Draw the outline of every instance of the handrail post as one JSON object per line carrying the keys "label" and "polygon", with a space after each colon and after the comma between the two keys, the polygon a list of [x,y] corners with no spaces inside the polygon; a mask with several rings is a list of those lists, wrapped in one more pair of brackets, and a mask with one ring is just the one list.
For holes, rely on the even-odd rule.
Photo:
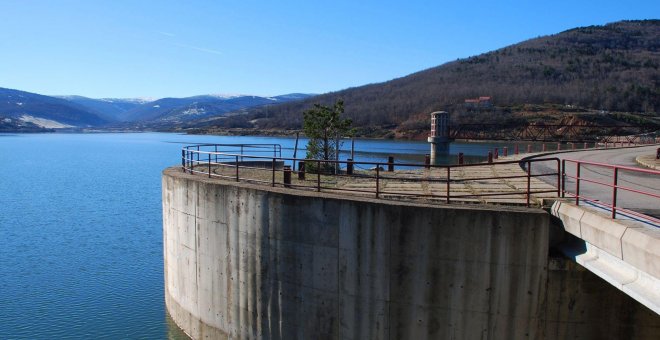
{"label": "handrail post", "polygon": [[272,160],[272,181],[271,186],[274,187],[275,185],[275,176],[276,160],[274,157]]}
{"label": "handrail post", "polygon": [[193,174],[194,170],[194,158],[195,156],[194,151],[190,151],[189,154],[189,166],[190,174]]}
{"label": "handrail post", "polygon": [[377,163],[376,166],[376,198],[379,198],[379,176],[380,164]]}
{"label": "handrail post", "polygon": [[527,188],[526,203],[527,207],[530,207],[530,199],[531,193],[530,195],[531,187],[531,164],[530,160],[527,160]]}
{"label": "handrail post", "polygon": [[[293,169],[292,169],[295,173],[296,169],[296,166],[297,154],[299,138],[299,132],[296,132],[296,137],[294,149],[293,156]],[[280,149],[281,151],[281,146]]]}
{"label": "handrail post", "polygon": [[561,195],[560,193],[561,179],[561,173],[560,160],[558,159],[556,159],[557,163],[557,195],[558,199]]}
{"label": "handrail post", "polygon": [[286,165],[284,166],[283,167],[283,182],[285,187],[290,187],[291,185],[291,170],[292,172],[291,166]]}
{"label": "handrail post", "polygon": [[562,175],[561,188],[561,197],[564,198],[565,196],[565,192],[566,174],[566,163],[565,159],[562,159],[561,164],[562,164],[561,169],[562,167],[561,173],[562,171],[561,177]]}
{"label": "handrail post", "polygon": [[186,160],[185,149],[182,148],[181,153],[181,161],[182,167],[184,174],[186,171]]}
{"label": "handrail post", "polygon": [[209,152],[208,157],[208,177],[211,178],[211,155]]}
{"label": "handrail post", "polygon": [[618,175],[618,166],[614,168],[613,188],[612,209],[612,213],[611,215],[613,219],[616,218],[616,214],[617,196]]}
{"label": "handrail post", "polygon": [[446,192],[446,202],[449,203],[450,203],[450,175],[451,167],[449,166],[446,167],[447,171],[447,175]]}
{"label": "handrail post", "polygon": [[579,205],[580,187],[580,175],[581,169],[580,162],[577,162],[576,165],[576,205]]}
{"label": "handrail post", "polygon": [[303,161],[299,161],[298,168],[298,179],[301,180],[305,180],[305,162]]}
{"label": "handrail post", "polygon": [[317,160],[317,191],[320,192],[321,190],[321,164],[320,160]]}
{"label": "handrail post", "polygon": [[235,156],[235,175],[236,182],[239,182],[239,156]]}

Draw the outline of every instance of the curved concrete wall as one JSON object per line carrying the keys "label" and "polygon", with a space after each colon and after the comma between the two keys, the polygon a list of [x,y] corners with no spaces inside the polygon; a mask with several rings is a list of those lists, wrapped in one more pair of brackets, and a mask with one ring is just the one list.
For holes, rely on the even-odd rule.
{"label": "curved concrete wall", "polygon": [[[582,307],[575,296],[581,289],[548,288],[549,215],[543,211],[481,206],[430,206],[334,196],[212,180],[182,173],[179,168],[169,168],[163,174],[165,286],[167,308],[175,322],[193,338],[350,339],[483,339],[554,338],[558,336],[594,336],[611,330],[618,322],[599,320],[587,320],[573,309]],[[551,274],[562,284],[571,283],[571,276],[555,270]],[[642,329],[657,335],[657,325],[650,321]],[[635,322],[637,309],[628,308],[627,322]]]}

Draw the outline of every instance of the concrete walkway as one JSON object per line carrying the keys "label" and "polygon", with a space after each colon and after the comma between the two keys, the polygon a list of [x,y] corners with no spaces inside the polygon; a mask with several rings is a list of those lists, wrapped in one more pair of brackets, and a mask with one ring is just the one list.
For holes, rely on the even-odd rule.
{"label": "concrete walkway", "polygon": [[[526,174],[517,163],[509,164],[493,164],[452,169],[450,175],[449,195],[451,201],[504,204],[526,204],[527,179]],[[400,199],[422,199],[440,202],[446,202],[447,188],[447,169],[442,169],[385,172],[381,172],[380,176],[385,177],[379,180],[379,196],[383,198]],[[532,195],[531,204],[537,204],[540,198],[557,197],[555,187],[536,178],[530,178],[530,188],[531,192],[546,191],[552,191]],[[351,190],[367,190],[372,191],[369,195],[375,195],[375,180],[371,178],[363,181],[359,181],[349,178],[339,182],[336,189]],[[500,177],[525,176],[518,178],[502,178]],[[373,171],[368,175],[376,175]]]}
{"label": "concrete walkway", "polygon": [[[320,176],[321,191],[344,195],[355,195],[365,197],[376,197],[376,187],[378,183],[378,197],[386,199],[409,200],[417,200],[432,203],[447,203],[447,168],[442,168],[401,170],[396,168],[394,172],[379,171],[377,184],[375,170],[367,170],[355,171],[354,176]],[[451,202],[482,203],[492,204],[527,205],[527,175],[517,162],[508,164],[494,163],[450,169],[449,197]],[[539,206],[543,198],[557,197],[556,185],[548,184],[557,181],[556,162],[548,162],[548,167],[553,168],[554,175],[548,176],[550,183],[543,182],[540,177],[531,177],[529,185],[532,194],[530,204]],[[272,170],[244,169],[239,169],[241,181],[257,181],[267,184],[272,184]],[[291,187],[300,189],[317,190],[318,178],[316,174],[307,173],[305,180],[299,180],[297,174],[292,173]],[[235,167],[230,166],[223,168],[213,168],[213,174],[227,176],[228,179],[235,178]],[[278,169],[275,173],[275,182],[278,187],[283,185],[283,172]],[[204,168],[200,166],[200,170],[206,172]]]}
{"label": "concrete walkway", "polygon": [[[645,151],[657,146],[641,148],[599,149],[575,152],[524,154],[502,157],[494,163],[469,166],[451,169],[450,176],[449,190],[447,186],[447,170],[443,168],[421,169],[417,168],[407,170],[399,166],[392,172],[380,170],[378,174],[379,178],[377,183],[375,170],[356,170],[353,176],[341,175],[342,176],[320,175],[320,183],[321,191],[343,195],[353,195],[365,197],[375,197],[378,190],[378,198],[404,200],[417,200],[432,203],[447,203],[447,192],[449,191],[449,201],[455,202],[516,205],[527,205],[527,183],[526,170],[520,167],[520,163],[501,164],[507,161],[520,161],[525,158],[577,158],[581,155],[588,155],[589,160],[596,155],[610,159],[613,154],[629,155]],[[557,198],[557,161],[552,161],[532,162],[532,173],[535,177],[530,178],[531,204],[539,206],[544,198]],[[271,169],[255,169],[239,168],[240,180],[273,185],[273,175]],[[291,187],[304,190],[318,190],[319,178],[316,174],[307,173],[305,180],[299,180],[296,172],[292,174]],[[214,167],[213,174],[225,176],[230,180],[235,179],[235,167],[230,165],[223,167]],[[277,170],[274,178],[276,187],[283,186],[283,171]],[[200,166],[201,171],[208,172]],[[654,181],[653,186],[658,184]]]}

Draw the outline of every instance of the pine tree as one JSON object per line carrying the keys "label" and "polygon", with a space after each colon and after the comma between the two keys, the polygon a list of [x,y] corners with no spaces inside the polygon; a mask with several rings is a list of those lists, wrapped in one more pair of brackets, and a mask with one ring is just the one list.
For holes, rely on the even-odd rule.
{"label": "pine tree", "polygon": [[[340,117],[344,111],[344,101],[339,98],[332,107],[314,103],[314,107],[308,110],[303,112],[303,131],[309,139],[307,146],[307,159],[322,160],[334,160],[342,144],[341,139],[345,136],[351,135],[353,131],[350,127],[352,123],[352,119],[343,119]],[[331,164],[325,162],[322,167],[325,171],[336,168]],[[307,167],[308,171],[313,171],[316,167],[315,162],[308,162]]]}

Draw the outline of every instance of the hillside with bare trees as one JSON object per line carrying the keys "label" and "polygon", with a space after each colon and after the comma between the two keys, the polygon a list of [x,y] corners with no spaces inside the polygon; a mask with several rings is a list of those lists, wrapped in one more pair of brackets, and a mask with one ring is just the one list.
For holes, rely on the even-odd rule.
{"label": "hillside with bare trees", "polygon": [[[314,103],[330,104],[340,97],[345,103],[346,113],[363,132],[372,129],[406,130],[408,126],[413,131],[426,122],[428,113],[437,110],[449,110],[456,121],[512,120],[524,125],[527,112],[526,107],[536,107],[538,112],[557,113],[613,112],[654,117],[660,110],[660,20],[624,21],[605,25],[576,28],[553,35],[536,38],[479,55],[451,62],[390,81],[337,91],[286,104],[261,107],[250,110],[245,114],[196,122],[188,126],[201,132],[231,128],[278,129],[300,129],[302,120],[302,112]],[[466,98],[490,97],[487,107],[474,108],[466,104]]]}

